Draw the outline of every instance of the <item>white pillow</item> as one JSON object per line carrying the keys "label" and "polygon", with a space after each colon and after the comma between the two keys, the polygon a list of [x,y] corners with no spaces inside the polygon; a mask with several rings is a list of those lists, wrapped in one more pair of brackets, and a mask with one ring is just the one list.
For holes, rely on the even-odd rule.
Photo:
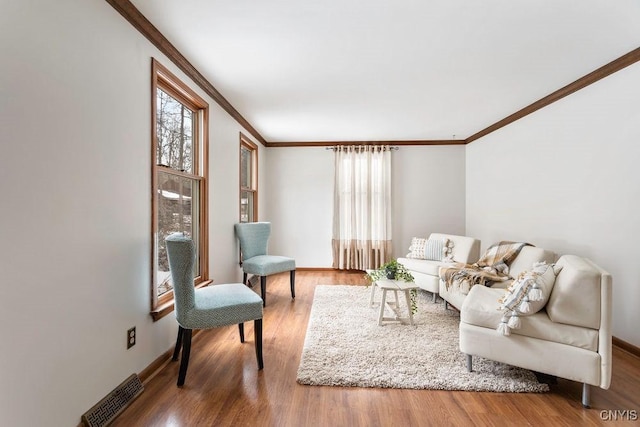
{"label": "white pillow", "polygon": [[452,240],[448,239],[444,239],[446,243],[445,242],[445,247],[443,253],[443,261],[448,262],[454,262],[453,256],[454,254],[454,243]]}
{"label": "white pillow", "polygon": [[525,316],[534,314],[541,310],[546,304],[551,293],[557,275],[563,267],[553,264],[547,265],[546,262],[535,262],[531,271],[523,271],[514,282],[507,288],[506,293],[499,301],[501,303],[500,308],[504,313],[500,324],[497,330],[504,335],[510,335],[510,329],[518,329],[520,326],[520,320],[519,316],[524,315]]}
{"label": "white pillow", "polygon": [[447,251],[449,239],[427,239],[414,237],[409,248],[410,252],[407,256],[407,258],[432,260],[441,261],[447,253]]}
{"label": "white pillow", "polygon": [[413,259],[424,259],[424,248],[426,244],[427,239],[423,238],[413,237],[409,248],[409,252],[406,257]]}

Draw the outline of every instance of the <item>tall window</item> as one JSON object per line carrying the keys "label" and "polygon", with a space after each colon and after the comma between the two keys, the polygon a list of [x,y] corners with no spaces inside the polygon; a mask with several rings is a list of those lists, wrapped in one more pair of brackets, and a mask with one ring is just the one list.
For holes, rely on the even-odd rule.
{"label": "tall window", "polygon": [[196,260],[194,270],[194,286],[207,280],[207,240],[206,235],[207,205],[206,198],[207,180],[208,104],[157,61],[152,60],[152,119],[153,123],[152,146],[152,288],[152,314],[156,320],[173,310],[173,288],[164,238],[173,233],[181,232],[193,239],[196,247]]}
{"label": "tall window", "polygon": [[392,257],[391,198],[391,170],[390,147],[386,146],[337,146],[335,152],[334,209],[332,246],[333,250],[333,267],[337,269],[353,269],[362,270],[378,268]]}
{"label": "tall window", "polygon": [[250,141],[245,135],[241,134],[240,137],[240,222],[254,222],[258,220],[258,209],[257,201],[258,197],[257,180],[258,150],[257,145]]}

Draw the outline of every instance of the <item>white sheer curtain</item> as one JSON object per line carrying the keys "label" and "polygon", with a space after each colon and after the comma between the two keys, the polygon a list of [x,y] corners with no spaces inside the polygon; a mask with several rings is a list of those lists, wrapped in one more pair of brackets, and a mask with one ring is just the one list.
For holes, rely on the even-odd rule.
{"label": "white sheer curtain", "polygon": [[333,250],[333,267],[339,269],[356,269],[361,270],[378,268],[391,258],[392,242],[391,211],[391,171],[390,146],[338,146],[335,151],[334,211],[332,244]]}

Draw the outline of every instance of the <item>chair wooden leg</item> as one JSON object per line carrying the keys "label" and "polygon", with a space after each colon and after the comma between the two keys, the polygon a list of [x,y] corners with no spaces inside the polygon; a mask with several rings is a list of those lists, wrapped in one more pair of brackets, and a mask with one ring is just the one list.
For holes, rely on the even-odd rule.
{"label": "chair wooden leg", "polygon": [[254,336],[256,356],[257,357],[258,369],[262,370],[264,366],[263,362],[262,347],[262,319],[255,319],[254,322]]}
{"label": "chair wooden leg", "polygon": [[247,278],[248,274],[247,273],[243,273],[243,284],[249,286],[247,282]]}
{"label": "chair wooden leg", "polygon": [[290,281],[291,295],[294,300],[295,298],[295,270],[291,270],[290,273]]}
{"label": "chair wooden leg", "polygon": [[189,361],[191,344],[192,334],[192,329],[184,329],[183,338],[183,347],[180,367],[179,372],[177,385],[180,387],[184,385],[187,370]]}
{"label": "chair wooden leg", "polygon": [[263,307],[267,306],[266,305],[266,286],[267,276],[262,276],[260,277],[261,289],[261,293],[263,301]]}
{"label": "chair wooden leg", "polygon": [[182,344],[183,335],[184,329],[180,326],[179,326],[176,343],[174,351],[172,358],[173,362],[178,360],[178,355],[179,355]]}
{"label": "chair wooden leg", "polygon": [[238,324],[240,337],[240,342],[243,343],[245,342],[244,329],[244,324],[242,323],[240,323]]}

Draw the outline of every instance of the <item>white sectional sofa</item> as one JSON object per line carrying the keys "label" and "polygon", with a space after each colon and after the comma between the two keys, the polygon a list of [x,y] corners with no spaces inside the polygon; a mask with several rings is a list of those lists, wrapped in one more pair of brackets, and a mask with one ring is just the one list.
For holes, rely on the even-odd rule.
{"label": "white sectional sofa", "polygon": [[[534,246],[524,246],[509,265],[509,276],[516,278],[523,271],[531,269],[534,262],[542,262],[553,263],[556,258],[556,253]],[[460,310],[469,290],[463,290],[453,287],[447,288],[444,281],[439,280],[439,287],[438,292],[445,302],[445,306],[449,304]],[[505,282],[496,282],[491,288],[506,288],[512,281]]]}
{"label": "white sectional sofa", "polygon": [[[549,374],[583,383],[582,404],[589,407],[589,384],[605,389],[609,388],[611,377],[611,341],[612,279],[608,273],[588,259],[573,255],[562,255],[555,264],[562,268],[553,282],[546,306],[534,314],[520,316],[520,326],[510,330],[510,335],[504,335],[497,330],[504,316],[498,301],[505,293],[505,289],[480,286],[473,286],[461,305],[460,328],[460,350],[467,355],[467,369],[472,370],[472,355],[478,356],[543,373]],[[531,267],[531,253],[535,248],[526,247],[522,252],[522,259],[512,265],[512,272]]]}
{"label": "white sectional sofa", "polygon": [[440,288],[439,283],[439,268],[454,262],[469,264],[476,262],[479,258],[480,245],[480,241],[470,237],[438,233],[432,233],[428,239],[446,239],[453,243],[450,255],[450,261],[442,261],[425,259],[403,258],[398,258],[398,262],[406,267],[413,275],[416,283],[420,288],[432,293],[435,301]]}

